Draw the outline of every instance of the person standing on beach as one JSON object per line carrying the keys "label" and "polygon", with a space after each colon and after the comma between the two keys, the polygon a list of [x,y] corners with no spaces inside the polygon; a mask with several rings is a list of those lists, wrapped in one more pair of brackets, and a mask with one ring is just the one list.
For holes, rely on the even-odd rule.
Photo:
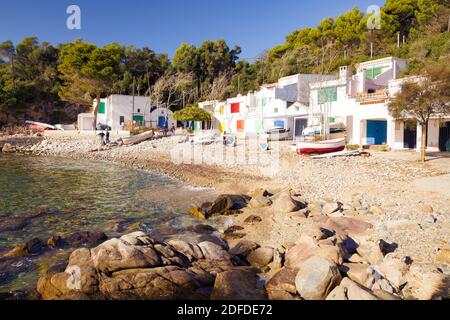
{"label": "person standing on beach", "polygon": [[107,127],[106,130],[104,138],[104,145],[108,144],[110,141],[109,139],[110,137],[109,129]]}
{"label": "person standing on beach", "polygon": [[223,145],[227,145],[227,133],[228,132],[224,131],[223,136]]}
{"label": "person standing on beach", "polygon": [[103,147],[105,140],[104,136],[105,138],[105,134],[103,131],[98,134],[98,135],[100,138],[100,142]]}

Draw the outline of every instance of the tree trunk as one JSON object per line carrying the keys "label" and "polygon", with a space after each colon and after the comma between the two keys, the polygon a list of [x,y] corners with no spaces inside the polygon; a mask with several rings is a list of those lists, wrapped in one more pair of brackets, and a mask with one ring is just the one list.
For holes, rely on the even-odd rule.
{"label": "tree trunk", "polygon": [[427,137],[427,125],[422,125],[422,137],[421,154],[421,159],[422,163],[425,163],[426,161],[426,151],[427,145],[426,147]]}
{"label": "tree trunk", "polygon": [[96,103],[93,112],[94,117],[93,118],[93,128],[95,134],[96,130],[97,116],[101,101],[100,95],[98,93],[96,96]]}

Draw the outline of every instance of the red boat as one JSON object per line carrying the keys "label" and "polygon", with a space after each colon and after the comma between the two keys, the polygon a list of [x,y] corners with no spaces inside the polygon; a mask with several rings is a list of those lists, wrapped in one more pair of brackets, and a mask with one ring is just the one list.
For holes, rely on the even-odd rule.
{"label": "red boat", "polygon": [[333,139],[335,140],[330,140],[315,142],[301,142],[297,143],[297,153],[302,155],[309,154],[323,154],[342,151],[345,149],[346,144],[345,139]]}

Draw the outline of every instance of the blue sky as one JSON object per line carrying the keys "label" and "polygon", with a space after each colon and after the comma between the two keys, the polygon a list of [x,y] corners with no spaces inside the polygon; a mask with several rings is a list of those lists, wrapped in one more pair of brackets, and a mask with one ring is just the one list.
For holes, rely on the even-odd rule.
{"label": "blue sky", "polygon": [[[286,35],[297,29],[318,24],[322,18],[333,16],[357,6],[364,12],[370,4],[383,5],[384,0],[239,0],[235,1],[215,0],[130,0],[126,1],[88,0],[18,0],[8,1],[2,0],[0,15],[0,42],[7,40],[20,41],[26,36],[35,35],[54,44],[63,43],[79,38],[100,45],[113,42],[141,47],[146,46],[160,53],[168,53],[170,57],[182,42],[198,45],[204,40],[225,39],[230,47],[236,44],[242,47],[241,58],[252,58],[263,51],[283,42]],[[67,30],[66,25],[66,8],[72,4],[80,5],[81,10],[82,26],[81,30]]]}

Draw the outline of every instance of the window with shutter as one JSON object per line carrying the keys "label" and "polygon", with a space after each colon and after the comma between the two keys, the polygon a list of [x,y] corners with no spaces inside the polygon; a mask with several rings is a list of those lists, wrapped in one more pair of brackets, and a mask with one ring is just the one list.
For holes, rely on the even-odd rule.
{"label": "window with shutter", "polygon": [[239,113],[240,111],[240,103],[232,103],[231,106],[231,113]]}

